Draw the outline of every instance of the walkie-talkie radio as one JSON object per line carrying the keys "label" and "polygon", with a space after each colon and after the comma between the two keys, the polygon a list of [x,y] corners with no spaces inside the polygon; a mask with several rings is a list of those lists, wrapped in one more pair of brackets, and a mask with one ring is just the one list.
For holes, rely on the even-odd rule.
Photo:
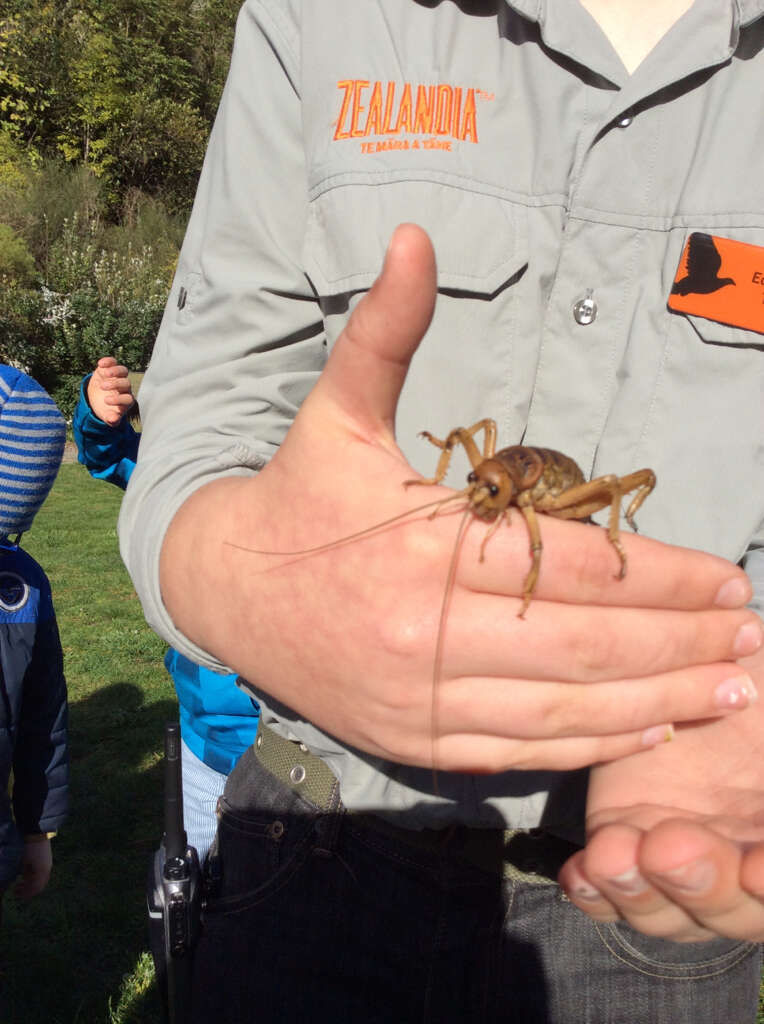
{"label": "walkie-talkie radio", "polygon": [[182,778],[180,729],[178,723],[168,723],[165,728],[164,749],[164,834],[159,848],[153,856],[150,866],[147,893],[150,937],[158,984],[170,1024],[186,1024],[189,1018],[193,953],[199,931],[202,887],[197,850],[188,845],[183,822]]}

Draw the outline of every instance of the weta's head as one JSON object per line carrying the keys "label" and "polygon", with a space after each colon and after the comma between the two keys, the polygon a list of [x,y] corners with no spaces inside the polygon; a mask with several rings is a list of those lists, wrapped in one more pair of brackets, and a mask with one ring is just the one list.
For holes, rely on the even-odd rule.
{"label": "weta's head", "polygon": [[502,463],[495,459],[490,458],[482,461],[468,476],[468,498],[471,509],[478,517],[490,521],[505,511],[512,501],[515,491],[515,487],[511,477]]}

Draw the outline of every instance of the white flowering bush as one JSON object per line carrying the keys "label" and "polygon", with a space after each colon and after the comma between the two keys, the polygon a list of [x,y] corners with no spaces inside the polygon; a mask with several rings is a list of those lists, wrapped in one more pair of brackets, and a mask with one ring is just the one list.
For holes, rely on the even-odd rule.
{"label": "white flowering bush", "polygon": [[22,280],[3,275],[0,261],[0,360],[26,368],[52,393],[65,415],[70,415],[76,402],[79,382],[102,355],[111,354],[133,370],[145,370],[161,319],[177,257],[181,227],[152,200],[146,220],[142,219],[139,201],[124,225],[104,226],[93,208],[84,216],[76,210],[61,220],[56,238],[49,238],[32,271]]}

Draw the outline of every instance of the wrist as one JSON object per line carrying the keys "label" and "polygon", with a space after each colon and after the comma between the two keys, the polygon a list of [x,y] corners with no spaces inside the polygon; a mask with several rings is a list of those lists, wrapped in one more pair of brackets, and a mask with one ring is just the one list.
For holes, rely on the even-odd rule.
{"label": "wrist", "polygon": [[90,392],[90,386],[94,376],[92,372],[82,379],[80,387],[80,394],[90,412],[97,418],[92,406]]}

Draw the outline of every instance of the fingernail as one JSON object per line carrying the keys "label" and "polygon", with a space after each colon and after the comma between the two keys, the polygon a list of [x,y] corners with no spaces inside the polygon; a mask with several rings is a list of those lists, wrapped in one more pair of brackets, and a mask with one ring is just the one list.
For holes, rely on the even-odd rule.
{"label": "fingernail", "polygon": [[719,589],[716,595],[714,602],[716,606],[724,608],[736,608],[741,607],[749,601],[752,595],[752,590],[751,585],[747,578],[736,577],[725,582]]}
{"label": "fingernail", "polygon": [[710,861],[701,859],[661,873],[661,878],[665,879],[667,883],[673,887],[690,892],[696,892],[710,888],[715,878],[715,865]]}
{"label": "fingernail", "polygon": [[383,270],[387,263],[391,253],[394,243],[395,236],[397,232],[397,226],[393,231],[388,241],[388,244],[385,253],[383,263]]}
{"label": "fingernail", "polygon": [[635,867],[627,871],[608,879],[609,883],[622,892],[629,895],[636,895],[644,891],[648,888],[648,884]]}
{"label": "fingernail", "polygon": [[750,621],[741,626],[736,635],[733,645],[733,651],[736,657],[741,657],[752,654],[758,651],[764,641],[764,633],[761,625],[757,622]]}
{"label": "fingernail", "polygon": [[602,898],[601,894],[598,890],[584,882],[579,882],[574,887],[569,890],[570,895],[585,901],[596,901]]}
{"label": "fingernail", "polygon": [[758,693],[752,679],[746,673],[726,679],[714,689],[714,700],[717,707],[724,709],[736,709],[743,710],[758,699]]}
{"label": "fingernail", "polygon": [[668,724],[655,726],[648,729],[642,734],[642,744],[646,747],[652,747],[672,740],[674,736],[674,729],[673,724]]}

